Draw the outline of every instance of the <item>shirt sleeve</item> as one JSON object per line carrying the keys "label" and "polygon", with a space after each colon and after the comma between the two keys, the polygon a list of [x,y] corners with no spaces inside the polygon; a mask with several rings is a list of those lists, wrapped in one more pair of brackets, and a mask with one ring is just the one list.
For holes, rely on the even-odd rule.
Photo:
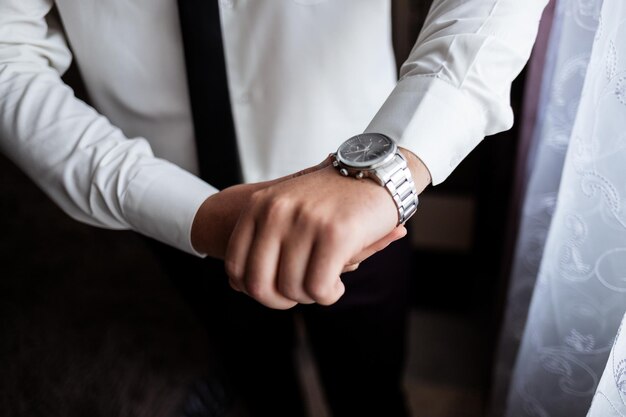
{"label": "shirt sleeve", "polygon": [[473,150],[484,137],[509,129],[513,123],[513,114],[510,104],[510,86],[528,60],[536,37],[542,12],[549,0],[434,0],[416,44],[401,69],[399,82],[365,131],[386,134],[419,157],[430,171],[433,186],[443,182],[463,159]]}
{"label": "shirt sleeve", "polygon": [[147,141],[142,138],[128,138],[104,117],[74,96],[73,91],[59,78],[71,63],[71,55],[61,31],[51,14],[52,0],[0,0],[0,150],[12,160],[66,212],[75,219],[99,227],[115,229],[132,229],[190,253],[198,255],[192,247],[190,239],[191,226],[197,210],[204,200],[217,190],[196,177],[173,164],[154,156]]}

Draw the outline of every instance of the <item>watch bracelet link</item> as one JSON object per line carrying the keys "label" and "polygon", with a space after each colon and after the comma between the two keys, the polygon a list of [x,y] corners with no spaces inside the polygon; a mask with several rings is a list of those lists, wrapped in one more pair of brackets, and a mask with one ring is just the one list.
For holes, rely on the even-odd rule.
{"label": "watch bracelet link", "polygon": [[394,157],[393,163],[387,165],[387,166],[376,169],[376,174],[383,183],[385,188],[389,191],[397,207],[399,217],[398,225],[403,224],[416,212],[418,203],[418,197],[412,176],[406,160],[402,154],[398,152]]}

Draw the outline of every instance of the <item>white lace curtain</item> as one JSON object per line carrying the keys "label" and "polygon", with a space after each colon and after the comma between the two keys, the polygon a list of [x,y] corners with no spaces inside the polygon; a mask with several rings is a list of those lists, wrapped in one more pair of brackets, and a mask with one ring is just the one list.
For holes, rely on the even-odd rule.
{"label": "white lace curtain", "polygon": [[[574,417],[586,415],[604,369],[621,320],[626,310],[626,0],[559,0],[551,31],[528,172],[529,176],[514,263],[502,342],[503,349],[519,349],[508,392],[506,409],[492,409],[492,415],[556,417]],[[626,352],[617,351],[612,357],[625,359],[617,372],[626,378]],[[626,396],[626,381],[616,390]]]}

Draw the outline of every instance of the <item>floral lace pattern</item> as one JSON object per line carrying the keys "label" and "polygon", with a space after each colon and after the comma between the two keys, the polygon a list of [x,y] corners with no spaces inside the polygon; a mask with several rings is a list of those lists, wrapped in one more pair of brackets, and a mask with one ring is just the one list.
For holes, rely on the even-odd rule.
{"label": "floral lace pattern", "polygon": [[539,94],[539,103],[527,169],[528,179],[512,269],[507,304],[501,337],[494,386],[494,400],[491,411],[493,416],[503,416],[504,398],[507,394],[507,385],[512,376],[511,372],[523,334],[531,298],[533,294],[548,232],[555,210],[564,162],[581,96],[582,89],[600,13],[591,14],[597,8],[591,7],[589,1],[575,0],[558,1],[547,48],[542,83]]}
{"label": "floral lace pattern", "polygon": [[[525,320],[524,308],[531,293],[532,297],[508,397],[507,416],[573,417],[586,415],[603,371],[608,366],[594,401],[594,407],[605,407],[599,413],[592,408],[590,416],[626,416],[624,405],[626,382],[626,342],[616,342],[615,335],[626,308],[626,41],[626,1],[616,0],[562,0],[558,5],[549,53],[554,65],[546,69],[543,103],[544,118],[539,123],[536,134],[537,152],[528,189],[509,298],[510,308],[506,317],[508,335],[520,330]],[[607,359],[613,347],[612,362],[607,365]],[[545,201],[556,202],[556,206],[547,206]]]}
{"label": "floral lace pattern", "polygon": [[618,333],[605,370],[598,387],[587,417],[626,417],[626,334],[620,330],[626,326],[626,315],[625,315]]}

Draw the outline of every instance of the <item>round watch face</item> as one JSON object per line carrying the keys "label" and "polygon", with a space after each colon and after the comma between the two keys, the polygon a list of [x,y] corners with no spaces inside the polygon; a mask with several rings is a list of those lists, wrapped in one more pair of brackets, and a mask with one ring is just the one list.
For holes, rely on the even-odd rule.
{"label": "round watch face", "polygon": [[396,153],[396,145],[391,139],[381,134],[360,134],[349,139],[341,145],[337,152],[338,160],[347,165],[358,168],[372,168],[375,166],[388,161]]}

